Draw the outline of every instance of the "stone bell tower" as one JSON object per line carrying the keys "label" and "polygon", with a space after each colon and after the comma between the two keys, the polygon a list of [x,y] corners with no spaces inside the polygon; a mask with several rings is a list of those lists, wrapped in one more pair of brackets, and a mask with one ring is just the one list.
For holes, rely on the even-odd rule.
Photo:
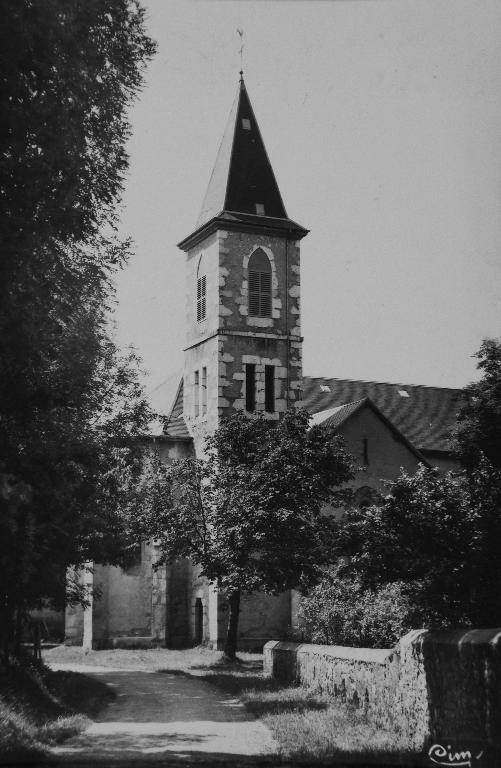
{"label": "stone bell tower", "polygon": [[186,317],[187,332],[184,363],[184,396],[183,415],[194,442],[197,455],[202,454],[205,435],[216,430],[220,417],[242,409],[250,415],[263,411],[271,419],[278,419],[283,412],[301,398],[302,380],[300,308],[300,241],[308,231],[288,218],[241,73],[241,78],[195,230],[178,245],[187,254]]}

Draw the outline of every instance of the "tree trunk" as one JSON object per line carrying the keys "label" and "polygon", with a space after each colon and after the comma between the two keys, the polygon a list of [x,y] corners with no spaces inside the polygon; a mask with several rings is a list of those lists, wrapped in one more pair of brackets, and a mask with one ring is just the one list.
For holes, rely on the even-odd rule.
{"label": "tree trunk", "polygon": [[15,621],[14,650],[14,655],[19,659],[21,655],[21,644],[22,640],[23,624],[24,612],[22,607],[22,603],[20,599],[18,599]]}
{"label": "tree trunk", "polygon": [[235,590],[229,597],[229,612],[228,627],[224,650],[224,656],[230,660],[235,660],[237,647],[237,636],[240,607],[240,590]]}
{"label": "tree trunk", "polygon": [[0,614],[0,632],[2,639],[3,658],[6,665],[9,663],[10,657],[13,651],[14,641],[15,612],[12,606],[11,594],[6,592],[5,599],[5,604]]}

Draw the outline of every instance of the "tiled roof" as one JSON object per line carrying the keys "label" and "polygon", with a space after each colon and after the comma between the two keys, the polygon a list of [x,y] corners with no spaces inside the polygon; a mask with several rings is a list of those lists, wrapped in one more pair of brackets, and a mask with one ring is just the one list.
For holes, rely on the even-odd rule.
{"label": "tiled roof", "polygon": [[[368,398],[410,443],[420,451],[449,451],[449,432],[454,423],[464,396],[462,390],[436,387],[313,377],[304,376],[303,381],[303,401],[299,404],[313,415],[328,411],[312,422],[329,420],[329,424],[339,427],[360,405],[360,401]],[[183,417],[183,380],[181,380],[174,402],[165,434],[172,438],[189,439],[190,435]]]}
{"label": "tiled roof", "polygon": [[190,439],[192,435],[190,435],[183,417],[183,379],[181,379],[174,401],[164,433],[168,437],[183,439]]}
{"label": "tiled roof", "polygon": [[357,411],[362,404],[367,401],[367,397],[358,401],[341,405],[318,412],[312,416],[310,426],[318,424],[337,428],[343,424],[353,413]]}
{"label": "tiled roof", "polygon": [[358,401],[368,397],[391,423],[418,449],[424,451],[449,451],[449,434],[464,396],[462,390],[426,386],[372,382],[304,376],[303,381],[303,399],[300,405],[314,414]]}

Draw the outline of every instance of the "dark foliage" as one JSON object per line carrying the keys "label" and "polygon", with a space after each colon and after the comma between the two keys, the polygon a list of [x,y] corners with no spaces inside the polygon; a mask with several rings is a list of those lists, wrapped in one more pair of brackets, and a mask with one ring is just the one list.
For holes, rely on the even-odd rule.
{"label": "dark foliage", "polygon": [[338,554],[351,557],[345,565],[345,572],[359,575],[364,586],[376,590],[383,585],[399,581],[406,583],[411,601],[415,626],[497,626],[501,621],[501,594],[499,588],[501,577],[501,473],[483,458],[475,470],[441,475],[421,467],[412,477],[403,472],[395,482],[389,484],[389,493],[380,506],[349,510],[341,524],[338,539]]}
{"label": "dark foliage", "polygon": [[126,111],[141,84],[143,67],[155,49],[144,29],[144,11],[130,0],[1,0],[0,51],[0,197],[1,203],[0,328],[0,623],[5,647],[12,643],[16,615],[18,642],[23,611],[43,598],[61,596],[66,565],[87,559],[116,560],[122,555],[126,532],[119,516],[141,464],[137,441],[150,416],[138,382],[137,361],[133,353],[121,357],[109,335],[109,310],[113,304],[113,276],[127,259],[129,245],[116,236],[117,210],[128,160],[124,145],[130,131]]}
{"label": "dark foliage", "polygon": [[458,415],[458,421],[454,434],[454,447],[464,466],[470,468],[478,466],[482,453],[496,468],[501,469],[501,340],[485,339],[475,357],[479,360],[477,367],[483,374],[479,382],[473,383],[465,388],[466,402]]}
{"label": "dark foliage", "polygon": [[413,627],[413,616],[408,587],[404,582],[389,582],[374,589],[364,586],[359,575],[355,573],[342,573],[343,567],[338,565],[327,569],[321,581],[305,596],[300,599],[298,615],[299,623],[298,637],[301,641],[332,645],[375,648],[391,648],[409,630]]}

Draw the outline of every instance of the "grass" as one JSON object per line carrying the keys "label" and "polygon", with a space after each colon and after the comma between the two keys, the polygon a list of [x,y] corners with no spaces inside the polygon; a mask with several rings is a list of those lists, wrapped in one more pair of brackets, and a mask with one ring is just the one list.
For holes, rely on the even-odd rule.
{"label": "grass", "polygon": [[420,758],[416,755],[412,755],[407,745],[391,732],[371,725],[361,711],[300,686],[285,686],[270,678],[264,678],[261,671],[256,669],[255,663],[243,663],[226,669],[214,667],[203,674],[207,681],[227,693],[240,698],[247,709],[270,729],[279,745],[279,755],[284,760],[330,762],[334,759],[352,762],[407,765],[419,764]]}
{"label": "grass", "polygon": [[103,683],[74,672],[52,672],[44,667],[37,668],[30,665],[14,664],[8,667],[0,667],[0,761],[21,761],[44,755],[50,746],[78,733],[90,723],[89,717],[94,715],[113,695]]}
{"label": "grass", "polygon": [[[122,649],[94,650],[84,653],[81,647],[61,645],[43,652],[44,661],[49,664],[79,665],[151,671],[168,668],[174,670],[202,670],[211,668],[220,663],[223,656],[222,652],[209,649],[202,646],[184,650],[173,650],[161,648],[151,649]],[[259,664],[262,660],[262,654],[240,653],[240,657],[247,663],[255,662]]]}

